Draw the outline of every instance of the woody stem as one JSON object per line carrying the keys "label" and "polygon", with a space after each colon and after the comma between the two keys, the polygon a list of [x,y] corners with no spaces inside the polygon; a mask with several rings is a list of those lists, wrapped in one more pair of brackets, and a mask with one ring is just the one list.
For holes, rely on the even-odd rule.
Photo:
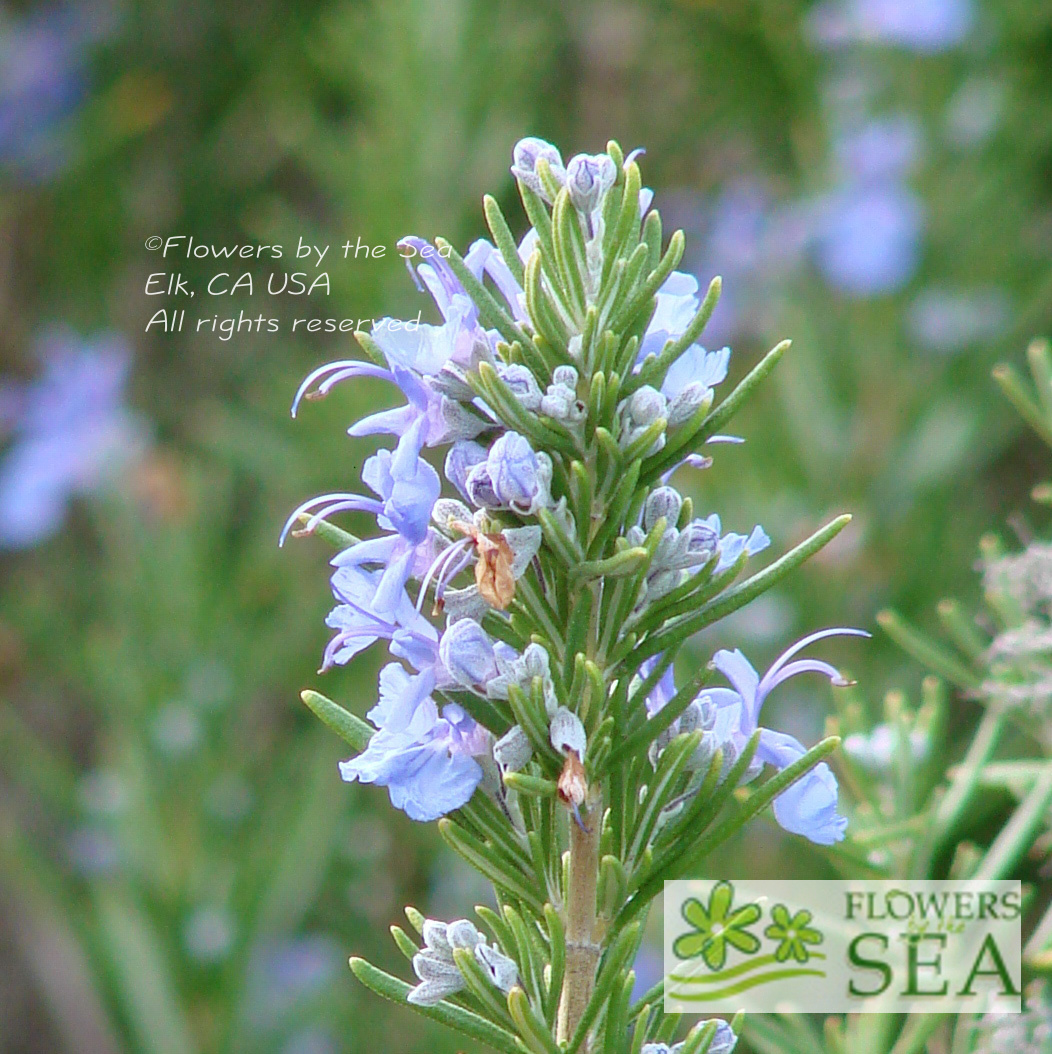
{"label": "woody stem", "polygon": [[[584,818],[585,827],[570,822],[570,850],[567,895],[565,909],[566,933],[566,965],[557,1018],[557,1042],[568,1045],[575,1032],[592,995],[600,947],[595,940],[599,829],[601,810],[595,802]],[[586,1042],[583,1047],[567,1054],[586,1054]]]}

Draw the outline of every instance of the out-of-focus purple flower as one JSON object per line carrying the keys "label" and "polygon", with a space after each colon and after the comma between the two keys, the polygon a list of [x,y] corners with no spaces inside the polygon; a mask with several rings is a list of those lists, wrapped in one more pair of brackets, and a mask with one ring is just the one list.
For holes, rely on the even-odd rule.
{"label": "out-of-focus purple flower", "polygon": [[916,120],[908,115],[894,115],[868,120],[858,127],[843,130],[835,137],[833,149],[845,178],[852,182],[868,183],[899,179],[908,175],[919,157],[921,144],[921,133]]}
{"label": "out-of-focus purple flower", "polygon": [[914,277],[919,261],[924,209],[916,194],[904,186],[889,183],[875,186],[847,186],[828,195],[818,202],[816,216],[816,263],[829,283],[848,294],[863,297],[893,292]]}
{"label": "out-of-focus purple flower", "polygon": [[[362,755],[340,764],[341,775],[346,782],[374,783],[387,787],[392,804],[415,820],[425,822],[434,820],[465,804],[471,797],[482,778],[483,771],[475,756],[488,754],[488,733],[457,704],[447,704],[440,712],[430,697],[419,705],[409,725],[396,733],[381,725]],[[377,716],[385,723],[387,715],[381,711]]]}
{"label": "out-of-focus purple flower", "polygon": [[97,490],[122,467],[141,454],[146,442],[143,426],[122,404],[131,361],[129,349],[119,337],[109,335],[85,342],[67,330],[55,330],[41,340],[42,376],[9,400],[20,403],[10,446],[0,463],[0,550],[30,547],[55,533],[63,522],[70,499]]}
{"label": "out-of-focus purple flower", "polygon": [[[731,718],[723,725],[728,731],[727,741],[737,756],[759,726],[760,711],[769,693],[780,684],[794,676],[807,672],[819,673],[835,684],[845,683],[836,668],[820,660],[793,658],[802,650],[817,640],[836,635],[870,636],[865,631],[835,627],[809,635],[784,652],[761,678],[740,650],[720,650],[713,656],[712,665],[728,679],[734,689],[706,689],[702,694],[718,707],[719,718]],[[777,821],[786,831],[804,836],[819,844],[833,844],[843,838],[848,821],[837,813],[838,788],[835,777],[826,763],[821,763],[775,799],[774,810]],[[806,748],[791,736],[761,727],[756,758],[783,770],[806,753]]]}
{"label": "out-of-focus purple flower", "polygon": [[252,986],[252,1013],[262,1027],[273,1027],[301,1002],[322,992],[334,979],[340,967],[341,955],[339,948],[332,938],[322,934],[313,934],[280,941],[267,942],[257,953],[251,966]]}
{"label": "out-of-focus purple flower", "polygon": [[84,825],[70,832],[67,847],[70,864],[82,875],[91,878],[113,874],[121,864],[121,853],[117,842],[111,833],[104,828],[92,825]]}
{"label": "out-of-focus purple flower", "polygon": [[975,11],[972,0],[828,0],[811,10],[808,20],[808,31],[819,46],[833,48],[856,44],[878,44],[898,46],[921,52],[936,52],[952,48],[962,43],[974,24]]}
{"label": "out-of-focus purple flower", "polygon": [[62,123],[73,113],[85,94],[83,49],[87,39],[84,20],[67,11],[53,9],[33,16],[0,21],[0,164],[34,180],[49,179],[66,161],[67,145],[62,134]]}
{"label": "out-of-focus purple flower", "polygon": [[1002,330],[1008,318],[1008,297],[1002,290],[986,288],[972,291],[957,291],[942,289],[929,289],[919,294],[908,310],[908,323],[911,334],[918,342],[935,352],[949,354],[993,336]]}

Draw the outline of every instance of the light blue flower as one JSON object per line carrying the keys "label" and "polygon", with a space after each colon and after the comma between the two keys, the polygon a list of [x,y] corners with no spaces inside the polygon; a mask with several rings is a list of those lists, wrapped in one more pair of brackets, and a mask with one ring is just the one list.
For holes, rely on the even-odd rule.
{"label": "light blue flower", "polygon": [[697,544],[701,546],[713,537],[719,538],[718,546],[719,558],[714,574],[724,571],[735,563],[743,551],[752,557],[770,546],[770,538],[761,526],[755,526],[748,536],[730,532],[720,538],[721,520],[718,514],[712,514],[704,520],[695,522],[697,526],[692,525],[697,537]]}
{"label": "light blue flower", "polygon": [[0,464],[0,548],[17,549],[36,545],[60,529],[71,499],[95,491],[144,450],[145,440],[143,425],[124,407],[123,398],[131,361],[129,350],[121,339],[112,335],[85,342],[68,330],[54,330],[44,336],[39,349],[44,368],[41,377],[21,390],[7,389],[14,423],[11,444]]}
{"label": "light blue flower", "polygon": [[404,588],[383,615],[377,612],[376,594],[384,579],[384,569],[370,570],[354,564],[338,567],[332,577],[332,589],[337,605],[326,618],[326,624],[337,632],[326,648],[321,668],[321,673],[336,665],[342,665],[380,639],[390,640],[392,654],[405,659],[418,669],[423,669],[433,662],[437,652],[438,631],[418,612]]}
{"label": "light blue flower", "polygon": [[337,567],[385,564],[373,601],[373,611],[379,615],[390,615],[396,610],[408,579],[424,574],[433,560],[433,539],[429,525],[432,509],[440,493],[441,485],[437,471],[406,449],[397,449],[394,453],[383,449],[367,460],[361,478],[383,501],[352,494],[329,494],[304,503],[289,517],[281,537],[282,543],[298,517],[310,511],[311,516],[303,530],[310,531],[324,518],[337,512],[353,510],[375,514],[379,527],[393,533],[360,542],[342,551],[331,562]]}
{"label": "light blue flower", "polygon": [[69,144],[65,126],[85,96],[85,50],[95,33],[91,18],[78,15],[72,9],[50,6],[47,10],[19,19],[6,15],[0,27],[0,164],[36,181],[48,179],[63,167],[69,155]]}
{"label": "light blue flower", "polygon": [[[488,754],[488,733],[457,704],[448,704],[439,712],[433,700],[429,697],[419,704],[409,724],[398,732],[380,726],[364,752],[356,758],[340,763],[341,777],[348,782],[374,783],[387,788],[392,804],[415,820],[425,822],[437,819],[467,803],[481,780],[483,771],[475,756]],[[389,714],[381,699],[379,717],[385,722]]]}
{"label": "light blue flower", "polygon": [[[718,720],[725,730],[724,742],[737,757],[759,725],[760,711],[769,693],[780,684],[798,674],[813,672],[828,677],[835,686],[847,683],[836,668],[820,660],[793,658],[802,650],[818,640],[837,635],[870,636],[864,631],[846,628],[832,628],[808,635],[780,655],[761,678],[739,649],[716,651],[711,664],[728,679],[734,689],[706,689],[702,694],[717,706]],[[823,761],[774,800],[774,813],[778,822],[786,831],[804,836],[818,844],[828,845],[842,840],[848,821],[837,813],[838,789],[835,776]],[[792,736],[761,727],[756,758],[782,770],[805,754],[807,749]]]}
{"label": "light blue flower", "polygon": [[703,390],[710,390],[726,379],[731,351],[729,347],[710,352],[700,345],[694,344],[670,367],[660,390],[670,402],[681,394],[689,385],[697,385]]}
{"label": "light blue flower", "polygon": [[700,305],[697,278],[688,273],[673,271],[658,290],[655,310],[641,342],[638,359],[640,363],[650,354],[659,355],[667,341],[679,339],[696,314]]}
{"label": "light blue flower", "polygon": [[469,618],[463,618],[451,623],[442,635],[439,645],[439,656],[450,677],[461,686],[472,688],[483,686],[498,673],[492,640],[477,622]]}
{"label": "light blue flower", "polygon": [[389,434],[399,436],[398,448],[406,456],[418,456],[423,447],[432,447],[460,439],[473,437],[492,425],[459,402],[436,390],[406,367],[395,362],[390,370],[356,360],[342,360],[329,363],[311,372],[300,386],[293,403],[292,416],[296,416],[302,399],[323,397],[336,384],[349,378],[372,377],[395,383],[408,400],[407,405],[369,415],[348,428],[349,435],[357,437],[375,434]]}
{"label": "light blue flower", "polygon": [[853,182],[870,183],[901,179],[909,175],[920,153],[921,131],[915,117],[901,114],[867,120],[859,126],[842,129],[836,136],[833,148],[845,178]]}

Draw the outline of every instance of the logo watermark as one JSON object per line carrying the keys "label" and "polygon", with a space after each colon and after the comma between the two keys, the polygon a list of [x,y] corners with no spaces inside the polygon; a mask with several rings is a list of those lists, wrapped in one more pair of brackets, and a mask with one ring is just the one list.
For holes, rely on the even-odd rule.
{"label": "logo watermark", "polygon": [[664,905],[664,964],[666,1012],[703,1014],[736,1012],[911,1013],[1021,1012],[1021,890],[1019,881],[692,881],[666,882]]}

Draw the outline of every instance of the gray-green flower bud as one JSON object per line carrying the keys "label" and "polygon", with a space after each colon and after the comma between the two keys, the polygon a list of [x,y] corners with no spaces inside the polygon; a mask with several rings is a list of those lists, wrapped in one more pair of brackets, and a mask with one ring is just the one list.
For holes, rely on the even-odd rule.
{"label": "gray-green flower bud", "polygon": [[533,757],[533,748],[528,736],[520,725],[514,725],[494,744],[493,751],[494,759],[503,772],[517,772],[524,768]]}

